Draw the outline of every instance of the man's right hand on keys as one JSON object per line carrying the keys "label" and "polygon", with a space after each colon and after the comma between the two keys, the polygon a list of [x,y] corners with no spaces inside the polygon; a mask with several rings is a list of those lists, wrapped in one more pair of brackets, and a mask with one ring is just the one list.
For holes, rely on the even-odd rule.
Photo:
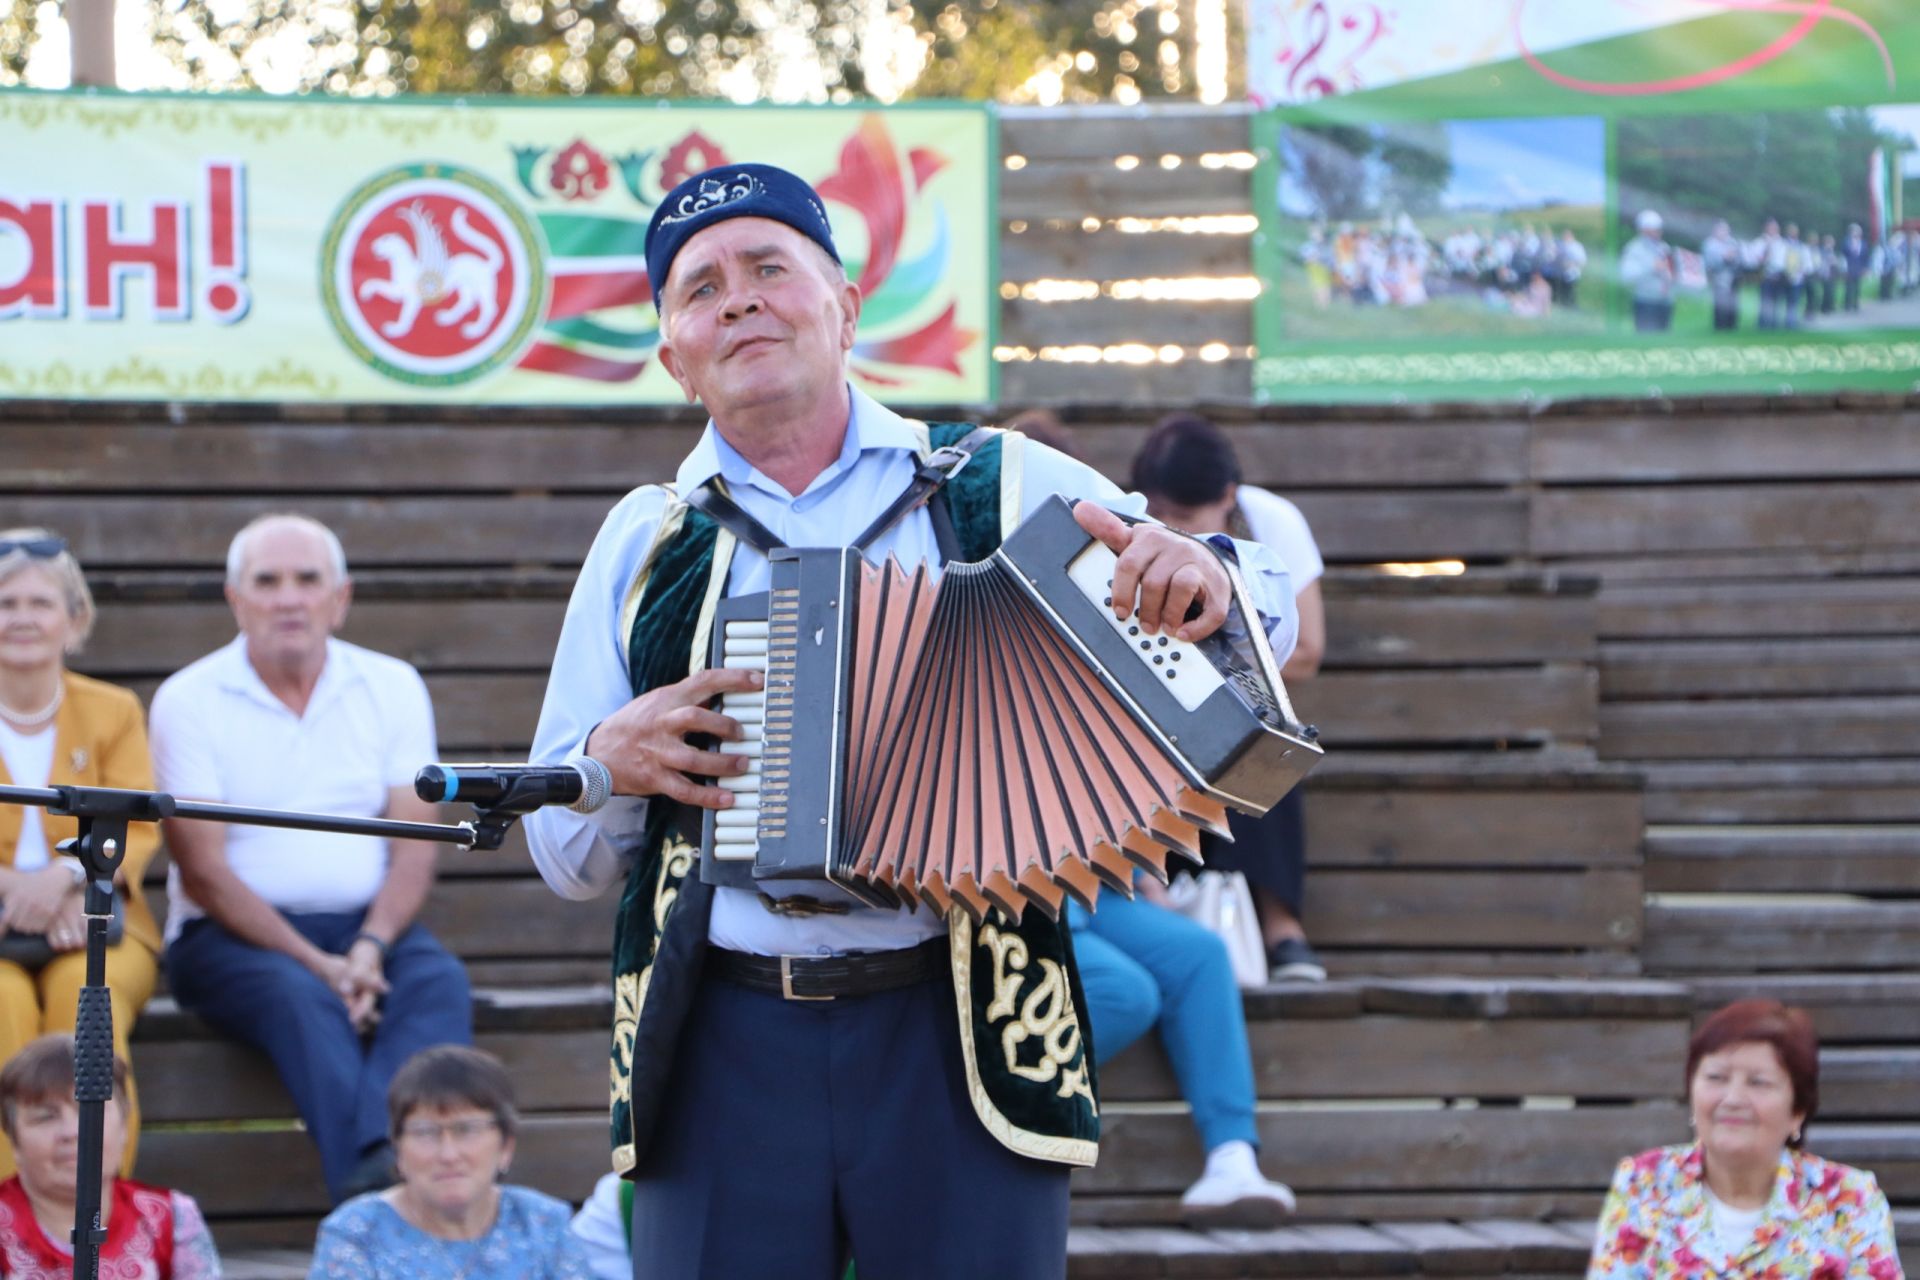
{"label": "man's right hand on keys", "polygon": [[744,774],[750,765],[747,756],[700,750],[686,742],[689,735],[705,734],[723,744],[742,740],[742,728],[734,719],[705,705],[725,693],[759,692],[765,680],[759,671],[720,668],[698,671],[683,680],[637,697],[596,726],[585,745],[585,753],[605,765],[611,774],[616,795],[663,796],[702,808],[721,809],[733,806],[733,794],[719,787],[698,785],[689,774],[719,778]]}

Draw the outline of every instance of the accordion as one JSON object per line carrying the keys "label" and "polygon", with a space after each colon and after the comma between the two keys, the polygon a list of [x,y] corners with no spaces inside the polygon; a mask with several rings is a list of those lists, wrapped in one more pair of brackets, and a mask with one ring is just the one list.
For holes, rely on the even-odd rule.
{"label": "accordion", "polygon": [[1321,756],[1312,730],[1296,723],[1262,627],[1233,564],[1234,598],[1226,628],[1193,644],[1115,618],[1110,600],[1115,554],[1079,527],[1067,502],[1053,496],[979,563],[949,563],[940,576],[869,564],[853,549],[778,549],[771,554],[771,590],[718,603],[708,664],[765,671],[762,690],[723,696],[721,710],[742,724],[745,740],[720,749],[750,756],[750,771],[718,782],[735,794],[733,808],[705,812],[702,836],[702,877],[720,884],[824,878],[873,906],[959,905],[980,919],[994,906],[1018,919],[1029,904],[1056,918],[1068,896],[1091,908],[1103,885],[1130,895],[1136,867],[1165,880],[1170,853],[1198,860],[1202,830],[1227,835],[1226,808],[1264,814]]}

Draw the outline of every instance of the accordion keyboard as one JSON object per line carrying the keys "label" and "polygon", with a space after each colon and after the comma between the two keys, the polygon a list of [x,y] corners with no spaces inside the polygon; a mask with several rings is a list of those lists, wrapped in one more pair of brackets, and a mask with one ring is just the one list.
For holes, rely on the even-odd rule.
{"label": "accordion keyboard", "polygon": [[[724,753],[748,756],[750,763],[747,773],[719,779],[717,785],[734,795],[734,807],[714,812],[713,857],[722,860],[752,860],[757,853],[760,816],[770,803],[778,808],[784,826],[784,794],[769,798],[762,793],[766,762],[767,691],[763,690],[723,694],[720,711],[741,724],[743,741],[719,745]],[[768,672],[769,622],[732,619],[724,624],[721,667]]]}

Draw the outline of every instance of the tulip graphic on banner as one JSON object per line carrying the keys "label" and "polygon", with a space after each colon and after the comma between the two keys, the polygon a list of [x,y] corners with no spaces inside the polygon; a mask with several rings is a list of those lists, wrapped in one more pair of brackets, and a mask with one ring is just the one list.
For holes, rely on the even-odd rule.
{"label": "tulip graphic on banner", "polygon": [[[540,205],[535,216],[548,248],[547,271],[551,284],[544,321],[517,368],[609,383],[627,383],[642,374],[660,340],[643,258],[646,222],[661,195],[685,175],[729,162],[721,145],[695,130],[664,150],[652,181],[644,181],[653,151],[609,159],[580,139],[550,155],[538,147],[515,150],[522,192]],[[959,324],[950,270],[953,252],[950,214],[925,187],[949,162],[933,148],[913,147],[902,155],[880,115],[864,117],[841,148],[836,169],[814,183],[827,204],[850,210],[865,233],[865,257],[852,256],[845,223],[838,233],[849,274],[863,291],[863,311],[852,362],[854,375],[875,386],[896,386],[905,381],[889,367],[938,369],[959,376],[960,358],[982,335]],[[926,222],[925,247],[902,259],[917,218]],[[601,210],[603,196],[622,206],[618,211]],[[604,180],[614,167],[622,177],[618,185]]]}

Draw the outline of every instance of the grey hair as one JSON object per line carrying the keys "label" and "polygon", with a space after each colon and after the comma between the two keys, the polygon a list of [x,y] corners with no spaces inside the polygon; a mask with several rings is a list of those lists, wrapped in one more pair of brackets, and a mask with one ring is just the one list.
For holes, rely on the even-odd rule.
{"label": "grey hair", "polygon": [[273,512],[256,517],[236,533],[228,549],[226,560],[226,582],[231,585],[240,585],[250,541],[268,525],[286,523],[303,528],[317,535],[325,545],[336,582],[347,579],[347,565],[344,549],[337,535],[325,525],[309,516],[294,512]]}
{"label": "grey hair", "polygon": [[[39,567],[45,570],[61,591],[73,629],[68,645],[68,654],[77,653],[91,634],[96,618],[95,604],[78,562],[68,549],[52,557],[35,557],[17,548],[0,557],[0,583],[5,583],[25,568]],[[0,541],[27,542],[58,537],[52,531],[43,527],[20,527],[0,531]]]}

